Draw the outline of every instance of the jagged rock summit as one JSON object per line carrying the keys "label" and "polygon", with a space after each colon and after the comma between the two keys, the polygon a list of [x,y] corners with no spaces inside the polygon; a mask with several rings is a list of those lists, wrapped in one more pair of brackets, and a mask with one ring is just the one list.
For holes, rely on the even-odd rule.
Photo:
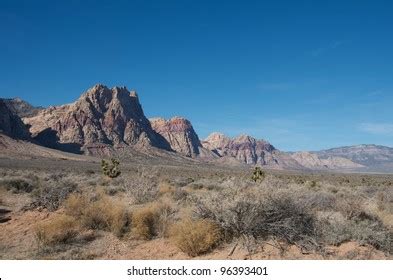
{"label": "jagged rock summit", "polygon": [[114,147],[119,146],[133,146],[146,147],[150,146],[170,150],[170,147],[163,137],[156,133],[152,128],[149,121],[145,116],[137,95],[135,91],[130,91],[125,87],[115,87],[111,89],[102,84],[98,84],[86,91],[75,103],[60,106],[50,107],[39,112],[36,116],[24,118],[24,122],[31,126],[30,130],[32,134],[38,141],[47,146],[52,146],[61,145],[64,147],[80,148],[90,150],[100,144],[110,145]]}

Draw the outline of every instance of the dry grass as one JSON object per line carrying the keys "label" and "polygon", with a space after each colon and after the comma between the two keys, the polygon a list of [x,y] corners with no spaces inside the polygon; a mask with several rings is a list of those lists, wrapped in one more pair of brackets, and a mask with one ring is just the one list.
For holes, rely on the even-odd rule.
{"label": "dry grass", "polygon": [[35,230],[35,234],[37,242],[41,245],[47,246],[52,245],[63,244],[71,242],[78,234],[79,230],[80,230],[77,221],[73,218],[66,215],[57,215],[56,217],[48,221],[43,222],[37,225]]}
{"label": "dry grass", "polygon": [[173,225],[170,230],[170,237],[173,242],[177,245],[177,247],[190,256],[194,257],[208,252],[214,248],[222,239],[221,231],[217,225],[211,221],[207,220],[198,220],[194,221],[190,219],[188,219],[179,222]]}
{"label": "dry grass", "polygon": [[[381,251],[391,257],[393,245],[393,175],[329,174],[299,174],[269,171],[263,182],[253,182],[250,178],[250,170],[220,170],[196,167],[172,167],[125,169],[121,177],[111,181],[103,181],[98,168],[96,173],[75,170],[72,165],[55,174],[49,170],[33,172],[26,170],[5,170],[0,180],[11,182],[8,189],[2,184],[0,196],[12,211],[17,211],[33,201],[33,210],[43,208],[54,211],[63,206],[66,216],[52,213],[56,219],[65,220],[57,226],[43,223],[37,226],[37,239],[42,244],[60,244],[49,248],[48,258],[66,258],[73,255],[72,250],[86,251],[90,248],[81,241],[84,232],[90,232],[97,238],[89,246],[105,246],[104,238],[128,245],[129,238],[118,239],[109,234],[97,231],[105,230],[119,236],[135,237],[147,240],[158,237],[169,238],[190,255],[197,255],[216,246],[203,246],[198,243],[205,233],[197,231],[205,225],[192,226],[202,220],[215,224],[220,234],[219,242],[236,241],[239,246],[252,247],[249,252],[258,250],[260,245],[273,240],[286,248],[287,244],[294,244],[311,253],[315,249],[317,254],[324,252],[318,250],[333,245],[340,246],[352,241]],[[76,226],[72,224],[66,225],[66,220],[76,221]],[[34,187],[30,194],[30,182]],[[14,208],[16,199],[19,204]],[[60,255],[60,249],[65,253]]]}
{"label": "dry grass", "polygon": [[165,203],[151,203],[142,208],[138,209],[133,212],[132,221],[133,228],[132,229],[133,234],[138,238],[144,239],[146,240],[151,239],[157,236],[166,236],[168,227],[171,222],[171,218],[175,212],[170,205]]}
{"label": "dry grass", "polygon": [[113,232],[116,236],[121,237],[129,230],[130,224],[130,214],[124,206],[118,203],[116,203],[107,196],[102,194],[97,196],[92,202],[85,195],[77,194],[73,194],[66,200],[65,205],[66,213],[78,219],[84,227],[91,229],[107,230]]}

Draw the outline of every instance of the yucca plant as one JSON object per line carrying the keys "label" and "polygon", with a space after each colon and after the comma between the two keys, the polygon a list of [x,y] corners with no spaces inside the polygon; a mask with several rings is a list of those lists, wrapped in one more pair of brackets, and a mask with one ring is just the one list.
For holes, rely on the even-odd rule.
{"label": "yucca plant", "polygon": [[121,175],[121,172],[119,168],[120,162],[120,161],[114,158],[113,158],[109,161],[105,161],[107,160],[102,159],[101,164],[102,173],[106,176],[113,179]]}
{"label": "yucca plant", "polygon": [[262,167],[255,167],[251,178],[254,182],[261,181],[263,181],[265,177],[265,172],[260,168]]}

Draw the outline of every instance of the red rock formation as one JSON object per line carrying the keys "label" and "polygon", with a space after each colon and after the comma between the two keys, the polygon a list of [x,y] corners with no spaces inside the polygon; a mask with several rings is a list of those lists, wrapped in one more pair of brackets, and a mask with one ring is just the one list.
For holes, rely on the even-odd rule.
{"label": "red rock formation", "polygon": [[[165,149],[170,149],[169,145],[162,136],[158,135],[151,127],[149,120],[145,116],[135,91],[129,91],[124,87],[115,87],[110,89],[103,85],[98,84],[86,92],[74,103],[57,107],[50,107],[39,112],[36,116],[28,118],[24,118],[24,121],[31,126],[30,130],[35,138],[43,141],[57,142],[61,144],[67,144],[85,147],[97,144],[107,144],[112,146],[121,145],[127,145],[148,147],[152,146]],[[43,143],[48,146],[49,143]]]}
{"label": "red rock formation", "polygon": [[156,118],[150,119],[151,124],[153,129],[167,140],[173,150],[181,154],[185,155],[189,157],[196,157],[200,154],[200,150],[202,146],[199,139],[190,122],[186,119],[179,117],[174,117],[173,119],[167,120],[160,118]]}

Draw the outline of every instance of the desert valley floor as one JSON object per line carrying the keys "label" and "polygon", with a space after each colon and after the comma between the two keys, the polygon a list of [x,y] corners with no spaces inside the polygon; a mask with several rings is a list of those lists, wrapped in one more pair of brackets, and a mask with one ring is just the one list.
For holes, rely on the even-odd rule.
{"label": "desert valley floor", "polygon": [[179,162],[141,156],[133,161],[120,162],[121,175],[113,180],[101,174],[100,158],[64,154],[62,157],[12,157],[3,156],[0,160],[0,259],[245,259],[392,259],[393,211],[393,176],[373,174],[347,174],[316,172],[264,171],[263,177],[255,182],[251,178],[253,168],[226,167],[189,161]]}

